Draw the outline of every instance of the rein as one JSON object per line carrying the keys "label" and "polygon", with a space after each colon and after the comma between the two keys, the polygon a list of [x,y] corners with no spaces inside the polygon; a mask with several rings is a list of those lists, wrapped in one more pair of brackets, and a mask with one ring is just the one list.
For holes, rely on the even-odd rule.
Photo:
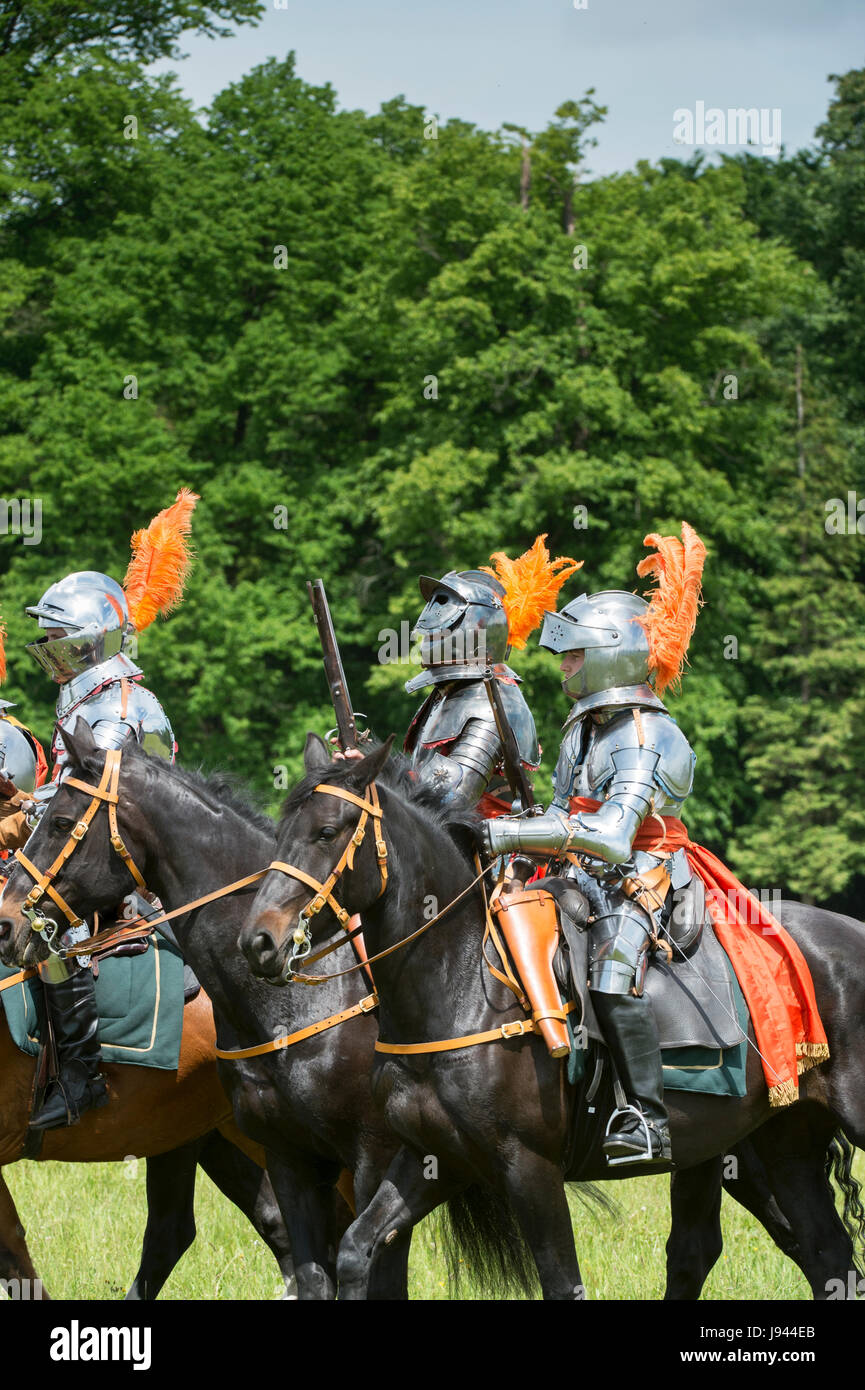
{"label": "rein", "polygon": [[[309,957],[308,919],[328,901],[344,928],[350,914],[331,898],[333,887],[345,868],[352,868],[354,849],[362,843],[368,815],[383,819],[376,786],[373,782],[370,786],[370,803],[340,788],[319,784],[312,791],[338,796],[361,807],[364,815],[343,854],[324,885],[290,865],[275,861],[271,866],[313,887],[318,895],[300,914],[294,940],[299,951],[290,957],[283,977],[287,982],[317,985],[344,977],[387,957],[420,937],[481,882],[484,901],[485,931],[481,949],[482,956],[491,974],[510,990],[524,1009],[529,1007],[525,994],[513,972],[493,921],[484,880],[490,866],[483,870],[476,854],[477,876],[436,915],[406,937],[363,961],[330,975],[312,976],[293,972],[294,959],[307,958],[311,965],[350,940],[360,929],[343,933],[339,939],[314,955]],[[449,1051],[494,1041],[507,1041],[539,1031],[537,1016],[503,1024],[490,1030],[433,1042],[406,1044],[375,1043],[375,1051],[391,1055],[412,1055]],[[352,1008],[299,1031],[254,1048],[217,1052],[224,1059],[240,1059],[278,1050],[377,1006],[378,998],[374,993]],[[385,863],[387,852],[382,829],[376,844],[382,873],[381,898],[387,883]],[[486,942],[491,938],[505,969],[504,974],[495,968],[486,954]],[[574,1000],[563,1006],[566,1015],[578,1007]]]}
{"label": "rein", "polygon": [[[36,907],[45,894],[60,908],[72,928],[85,925],[52,883],[88,830],[101,804],[108,806],[111,847],[123,861],[139,889],[148,893],[145,881],[118,831],[117,812],[121,749],[108,750],[98,787],[68,776],[63,784],[87,792],[92,800],[59,854],[44,874],[20,849],[14,856],[35,883],[21,908],[35,934],[45,933],[46,944],[56,953],[68,957],[99,955],[130,938],[150,934],[159,925],[260,881],[272,869],[283,873],[315,889],[315,895],[301,911],[294,934],[295,952],[290,956],[284,979],[313,986],[341,978],[388,956],[422,936],[481,882],[486,924],[481,953],[490,972],[511,990],[524,1008],[526,999],[512,971],[492,920],[484,879],[490,866],[480,869],[476,877],[435,916],[404,938],[370,958],[331,975],[309,976],[293,972],[294,960],[307,959],[311,965],[352,939],[361,929],[345,931],[350,915],[332,895],[343,871],[353,869],[355,853],[363,843],[370,818],[376,830],[376,853],[381,883],[378,899],[384,894],[388,882],[387,849],[381,824],[383,813],[374,781],[369,787],[369,801],[344,789],[319,783],[312,791],[333,796],[360,807],[362,814],[340,858],[324,883],[290,864],[275,859],[269,866],[169,911],[138,919],[61,949],[52,945],[58,925]],[[225,1060],[240,1060],[280,1050],[376,1008],[379,1000],[374,992],[349,1008],[298,1031],[249,1048],[231,1050],[215,1049],[218,1057]],[[378,1052],[415,1053],[447,1050],[494,1040],[506,1040],[536,1031],[534,1020],[525,1018],[485,1032],[435,1043],[400,1045],[375,1043]],[[310,956],[309,921],[326,905],[330,906],[344,930],[337,941]],[[490,937],[506,969],[503,975],[486,957],[485,945]],[[29,969],[3,981],[0,990],[38,973]]]}
{"label": "rein", "polygon": [[[46,943],[50,946],[58,926],[35,906],[45,894],[58,906],[72,927],[84,925],[83,920],[73,910],[53,885],[53,881],[86,834],[97,811],[104,802],[108,807],[111,847],[123,861],[140,891],[148,892],[146,883],[119,833],[117,813],[121,749],[107,750],[102,776],[97,787],[70,776],[64,779],[63,785],[87,792],[91,797],[90,805],[74,828],[60,853],[44,874],[21,850],[16,851],[15,858],[35,882],[22,907],[22,913],[30,919],[31,929],[38,934],[46,931]],[[158,926],[219,898],[238,891],[260,880],[269,870],[264,869],[171,910],[149,917],[141,916],[120,927],[107,930],[61,950],[64,957],[101,954],[128,939],[150,933]],[[50,924],[55,930],[49,934],[46,930]]]}
{"label": "rein", "polygon": [[387,849],[381,829],[376,823],[384,817],[374,781],[369,787],[370,797],[368,801],[346,789],[319,783],[312,791],[333,796],[351,803],[361,808],[362,812],[357,825],[337,863],[323,884],[304,871],[282,861],[273,861],[269,867],[296,879],[315,890],[315,897],[300,911],[293,937],[295,949],[289,957],[285,978],[310,983],[321,983],[325,979],[339,976],[317,978],[296,976],[293,971],[294,961],[308,958],[312,943],[309,933],[309,920],[327,904],[331,907],[344,931],[343,938],[309,959],[315,962],[357,934],[344,932],[351,915],[333,898],[333,891],[343,871],[353,869],[355,853],[364,841],[368,822],[371,816],[376,827],[376,853],[381,883],[379,898],[383,895],[388,882]]}
{"label": "rein", "polygon": [[38,934],[46,931],[50,923],[55,930],[45,936],[49,946],[56,934],[57,924],[45,916],[36,906],[46,893],[67,919],[71,927],[84,926],[83,922],[53,885],[53,881],[86,834],[99,807],[104,803],[108,806],[111,847],[124,862],[139,888],[146,892],[146,884],[119,832],[117,821],[118,788],[120,771],[121,749],[112,749],[107,751],[100,783],[95,787],[72,777],[66,779],[65,784],[87,792],[91,797],[90,805],[73,829],[63,848],[49,868],[43,874],[20,849],[15,852],[15,858],[34,881],[34,885],[22,906],[22,913],[30,920],[31,929]]}

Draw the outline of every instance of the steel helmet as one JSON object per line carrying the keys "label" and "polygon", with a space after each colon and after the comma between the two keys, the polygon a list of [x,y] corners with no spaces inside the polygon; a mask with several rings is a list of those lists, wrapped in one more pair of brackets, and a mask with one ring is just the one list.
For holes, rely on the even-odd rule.
{"label": "steel helmet", "polygon": [[28,615],[38,620],[41,629],[63,628],[65,636],[52,639],[43,636],[27,645],[27,650],[56,682],[65,683],[87,669],[99,664],[120,652],[134,632],[124,591],[118,583],[105,574],[93,571],[74,572],[48,589],[37,604],[26,609]]}
{"label": "steel helmet", "polygon": [[603,591],[592,595],[583,595],[566,605],[560,613],[546,613],[540,639],[540,646],[558,654],[574,650],[585,650],[585,659],[580,669],[563,681],[563,688],[574,700],[610,689],[646,683],[649,675],[649,642],[643,627],[635,620],[645,615],[649,605],[638,595],[621,591]]}
{"label": "steel helmet", "polygon": [[478,570],[450,572],[440,579],[423,576],[418,580],[421,593],[426,602],[411,636],[422,638],[421,659],[425,667],[444,665],[487,665],[503,661],[508,649],[508,622],[503,602],[505,587],[493,576]]}

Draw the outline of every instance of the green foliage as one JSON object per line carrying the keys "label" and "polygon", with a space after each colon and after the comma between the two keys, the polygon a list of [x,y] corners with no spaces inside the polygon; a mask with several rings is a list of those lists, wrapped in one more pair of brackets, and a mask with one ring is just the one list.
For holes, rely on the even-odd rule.
{"label": "green foliage", "polygon": [[[825,501],[856,487],[862,310],[862,73],[843,77],[816,150],[790,159],[641,163],[630,173],[590,180],[584,170],[591,129],[605,114],[591,92],[559,106],[545,132],[485,132],[455,119],[432,128],[426,113],[396,97],[373,116],[340,110],[332,88],[304,83],[291,56],[263,64],[217,97],[203,126],[170,80],[148,77],[140,64],[173,50],[180,30],[254,18],[257,5],[76,6],[28,5],[10,31],[0,15],[0,476],[4,496],[41,498],[44,534],[38,547],[4,535],[0,557],[10,674],[4,692],[44,737],[51,731],[50,689],[21,652],[31,626],[22,609],[64,571],[92,567],[123,577],[130,534],[187,484],[202,493],[193,528],[197,562],[183,607],[142,637],[140,661],[173,720],[184,759],[234,767],[275,801],[273,767],[298,775],[305,731],[332,724],[304,581],[325,577],[354,699],[381,735],[406,729],[413,707],[401,689],[412,669],[378,661],[385,631],[417,617],[417,575],[484,564],[495,548],[517,554],[545,531],[552,551],[585,561],[566,592],[634,587],[644,534],[693,524],[709,546],[703,608],[681,696],[670,703],[700,756],[688,825],[752,881],[815,897],[851,894],[858,875],[862,572],[858,537],[825,532]],[[555,660],[533,648],[515,656],[541,731],[546,789],[565,712]]]}

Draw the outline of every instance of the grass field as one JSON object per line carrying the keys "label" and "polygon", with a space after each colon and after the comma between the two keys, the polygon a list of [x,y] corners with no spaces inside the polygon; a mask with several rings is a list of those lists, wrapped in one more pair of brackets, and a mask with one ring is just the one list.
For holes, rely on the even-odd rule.
{"label": "grass field", "polygon": [[[53,1298],[122,1299],[136,1269],[145,1219],[144,1163],[80,1165],[22,1162],[3,1171],[23,1221],[36,1267]],[[659,1299],[664,1289],[664,1249],[668,1231],[668,1177],[660,1176],[610,1184],[607,1190],[620,1206],[617,1217],[599,1212],[570,1195],[577,1249],[588,1298],[603,1300]],[[283,1288],[275,1261],[239,1214],[200,1172],[196,1200],[198,1237],[179,1265],[160,1297],[173,1300],[277,1299]],[[704,1298],[718,1300],[806,1300],[811,1293],[797,1268],[777,1251],[763,1229],[725,1195],[722,1214],[725,1250],[706,1283]],[[444,1261],[435,1239],[435,1227],[428,1220],[415,1235],[411,1257],[410,1296],[423,1301],[451,1298]],[[467,1268],[459,1296],[465,1299],[483,1298]],[[856,1176],[865,1181],[865,1160],[857,1154]]]}

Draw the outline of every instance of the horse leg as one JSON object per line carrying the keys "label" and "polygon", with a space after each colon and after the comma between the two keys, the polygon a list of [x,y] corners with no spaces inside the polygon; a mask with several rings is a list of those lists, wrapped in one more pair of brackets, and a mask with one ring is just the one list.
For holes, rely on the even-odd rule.
{"label": "horse leg", "polygon": [[285,1286],[284,1298],[290,1300],[298,1297],[293,1259],[288,1234],[267,1172],[218,1131],[213,1131],[206,1139],[198,1160],[200,1166],[225,1196],[244,1213],[258,1234],[271,1251],[280,1267]]}
{"label": "horse leg", "polygon": [[[395,1236],[383,1248],[372,1266],[367,1292],[367,1299],[385,1301],[404,1301],[408,1299],[408,1269],[412,1232],[410,1228]],[[354,1176],[354,1190],[357,1195],[357,1209],[363,1211],[377,1192],[381,1180],[383,1164],[383,1156],[361,1153]],[[354,1218],[355,1211],[351,1219],[340,1231],[340,1241]]]}
{"label": "horse leg", "polygon": [[287,1231],[293,1256],[298,1300],[330,1300],[336,1297],[337,1205],[343,1201],[334,1187],[340,1172],[338,1164],[324,1171],[296,1158],[289,1161],[268,1149],[267,1170]]}
{"label": "horse leg", "polygon": [[799,1250],[796,1261],[809,1283],[814,1299],[822,1301],[846,1291],[851,1274],[855,1285],[858,1273],[853,1242],[836,1209],[833,1189],[826,1172],[826,1152],[836,1121],[827,1113],[801,1102],[781,1119],[751,1135],[756,1152],[765,1164],[771,1188],[791,1228]]}
{"label": "horse leg", "polygon": [[49,1296],[44,1290],[33,1265],[27,1248],[24,1228],[20,1221],[13,1198],[0,1171],[0,1277],[8,1287],[7,1292],[12,1296],[28,1297],[34,1299],[48,1300]]}
{"label": "horse leg", "polygon": [[505,1187],[522,1234],[532,1253],[540,1281],[544,1300],[567,1301],[584,1299],[586,1295],[581,1279],[574,1241],[573,1228],[560,1166],[542,1155],[523,1148],[505,1176]]}
{"label": "horse leg", "polygon": [[131,1301],[155,1299],[182,1256],[195,1238],[194,1193],[196,1172],[199,1156],[204,1140],[200,1139],[160,1155],[146,1158],[147,1223],[144,1236],[140,1266],[126,1296]]}
{"label": "horse leg", "polygon": [[672,1174],[670,1191],[671,1227],[666,1247],[667,1282],[664,1296],[665,1300],[698,1299],[706,1278],[720,1255],[723,1244],[720,1221],[722,1157],[716,1157],[687,1169],[677,1170]]}
{"label": "horse leg", "polygon": [[[721,1254],[723,1243],[720,1223],[721,1187],[761,1223],[780,1250],[803,1269],[799,1244],[771,1189],[767,1171],[748,1139],[737,1145],[731,1154],[712,1159],[688,1169],[675,1171],[671,1178],[671,1229],[667,1244],[667,1283],[664,1298],[668,1300],[698,1299],[710,1271]],[[736,1160],[734,1172],[721,1177],[731,1158]]]}
{"label": "horse leg", "polygon": [[766,1166],[757,1154],[750,1137],[739,1142],[724,1159],[725,1170],[731,1160],[735,1160],[732,1172],[722,1178],[723,1190],[753,1215],[764,1227],[778,1248],[801,1268],[801,1250],[789,1222],[781,1210],[772,1191]]}
{"label": "horse leg", "polygon": [[407,1254],[413,1228],[425,1216],[465,1183],[448,1176],[429,1176],[427,1162],[406,1146],[396,1154],[374,1196],[349,1228],[340,1244],[337,1271],[340,1300],[361,1300],[373,1295],[377,1298],[388,1296],[382,1291],[389,1277],[387,1273],[382,1277],[380,1263],[384,1253],[398,1243],[400,1260]]}

